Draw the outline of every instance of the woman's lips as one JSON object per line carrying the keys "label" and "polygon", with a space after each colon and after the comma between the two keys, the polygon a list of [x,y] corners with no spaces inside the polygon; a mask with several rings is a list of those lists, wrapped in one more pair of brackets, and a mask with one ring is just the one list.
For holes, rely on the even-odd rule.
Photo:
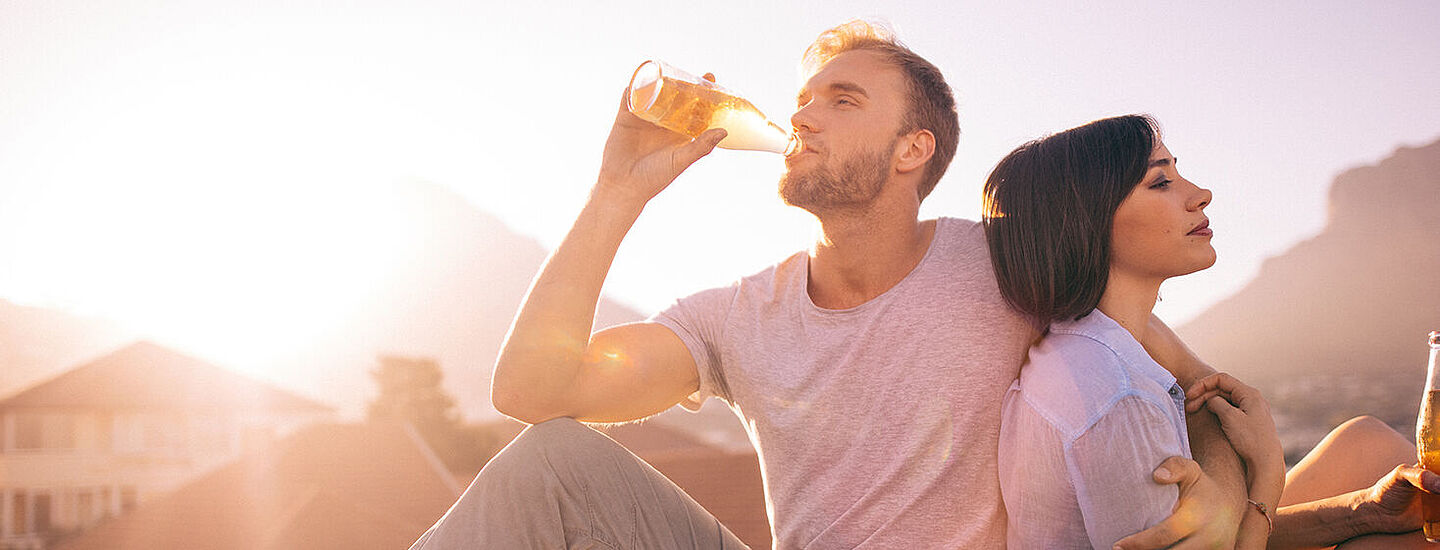
{"label": "woman's lips", "polygon": [[1202,236],[1212,236],[1214,231],[1209,228],[1209,220],[1205,219],[1200,224],[1190,231],[1187,235]]}

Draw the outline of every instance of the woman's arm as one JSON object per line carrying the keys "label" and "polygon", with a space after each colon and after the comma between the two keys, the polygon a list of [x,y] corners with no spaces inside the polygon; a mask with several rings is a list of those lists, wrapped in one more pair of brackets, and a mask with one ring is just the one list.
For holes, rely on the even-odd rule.
{"label": "woman's arm", "polygon": [[[1231,546],[1236,540],[1236,524],[1247,531],[1258,529],[1251,514],[1246,512],[1248,490],[1242,461],[1231,446],[1215,416],[1207,411],[1198,411],[1185,419],[1193,458],[1202,466],[1204,482],[1198,486],[1213,487],[1217,490],[1191,493],[1191,488],[1198,485],[1181,485],[1180,502],[1176,514],[1162,525],[1126,538],[1123,547],[1139,549],[1168,547],[1183,538],[1187,540],[1202,539],[1207,546]],[[1173,374],[1182,388],[1216,372],[1196,356],[1162,320],[1152,314],[1141,342],[1153,359]],[[1163,477],[1165,483],[1175,483],[1184,478],[1180,476]]]}
{"label": "woman's arm", "polygon": [[1174,487],[1153,483],[1150,470],[1168,457],[1183,454],[1178,427],[1160,406],[1139,396],[1132,395],[1119,400],[1070,445],[1066,458],[1071,468],[1070,475],[1091,544],[1096,548],[1111,548],[1120,538],[1167,520],[1178,501],[1179,491]]}

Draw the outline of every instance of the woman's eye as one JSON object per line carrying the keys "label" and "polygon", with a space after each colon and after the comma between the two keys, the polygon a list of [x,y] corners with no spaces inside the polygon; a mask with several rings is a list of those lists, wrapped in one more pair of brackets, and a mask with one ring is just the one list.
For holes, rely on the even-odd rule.
{"label": "woman's eye", "polygon": [[1173,181],[1168,179],[1163,179],[1155,183],[1150,186],[1151,189],[1163,189],[1168,188],[1169,184]]}

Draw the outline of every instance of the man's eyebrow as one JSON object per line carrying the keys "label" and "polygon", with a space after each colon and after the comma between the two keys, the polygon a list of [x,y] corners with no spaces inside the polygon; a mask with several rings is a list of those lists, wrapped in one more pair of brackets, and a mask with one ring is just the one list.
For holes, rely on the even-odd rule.
{"label": "man's eyebrow", "polygon": [[[864,88],[855,83],[847,81],[838,81],[825,86],[826,90],[833,93],[851,93],[868,99],[868,95]],[[797,95],[797,103],[804,103],[810,94],[809,88],[800,91]]]}
{"label": "man's eyebrow", "polygon": [[831,91],[846,92],[852,93],[864,97],[868,98],[868,95],[864,89],[864,88],[852,82],[845,81],[841,81],[830,84],[829,88]]}

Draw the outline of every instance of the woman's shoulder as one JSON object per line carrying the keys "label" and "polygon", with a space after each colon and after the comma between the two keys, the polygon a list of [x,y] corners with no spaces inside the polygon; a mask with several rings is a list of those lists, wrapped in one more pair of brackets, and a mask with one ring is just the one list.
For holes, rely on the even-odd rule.
{"label": "woman's shoulder", "polygon": [[1026,364],[1021,368],[1018,389],[1023,398],[1058,429],[1075,437],[1120,399],[1136,392],[1120,357],[1111,347],[1091,336],[1051,331],[1030,351]]}

